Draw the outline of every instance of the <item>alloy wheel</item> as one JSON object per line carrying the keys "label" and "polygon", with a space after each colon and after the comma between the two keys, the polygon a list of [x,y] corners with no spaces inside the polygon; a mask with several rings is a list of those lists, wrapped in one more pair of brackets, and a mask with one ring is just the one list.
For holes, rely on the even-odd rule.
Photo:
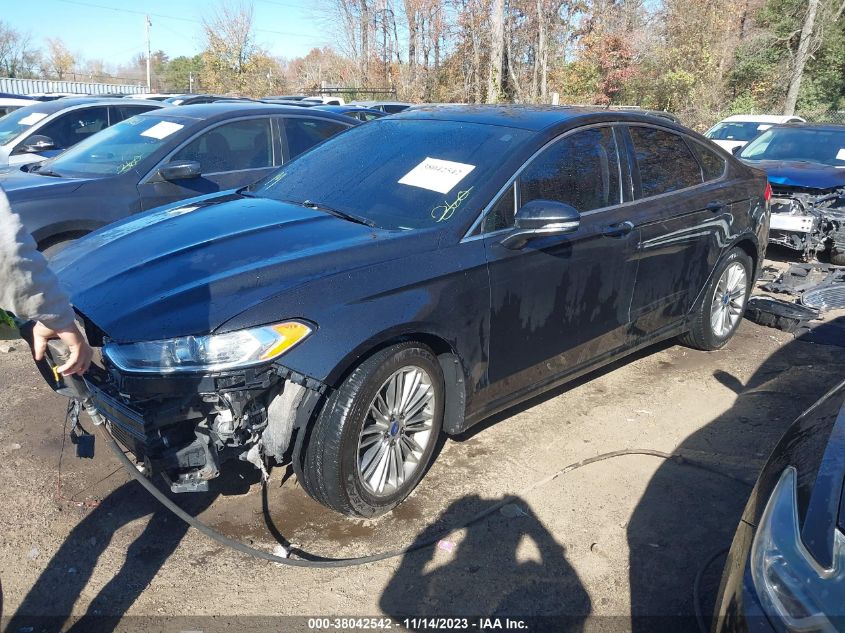
{"label": "alloy wheel", "polygon": [[381,386],[370,404],[359,436],[357,456],[357,470],[361,481],[370,493],[380,497],[388,496],[396,492],[419,466],[425,451],[432,439],[433,420],[437,402],[431,376],[419,366],[406,366],[393,373]]}
{"label": "alloy wheel", "polygon": [[742,311],[745,305],[746,295],[747,277],[745,268],[740,262],[733,262],[722,272],[715,290],[711,307],[711,326],[714,334],[719,338],[724,338],[732,331],[741,317]]}

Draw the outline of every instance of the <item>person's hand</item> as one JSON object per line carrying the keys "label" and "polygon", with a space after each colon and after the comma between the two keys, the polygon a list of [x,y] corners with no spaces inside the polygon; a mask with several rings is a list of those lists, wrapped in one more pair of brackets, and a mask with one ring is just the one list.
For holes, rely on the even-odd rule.
{"label": "person's hand", "polygon": [[89,368],[93,355],[93,351],[84,337],[75,325],[68,328],[54,330],[38,322],[33,329],[33,345],[35,360],[42,360],[46,352],[48,340],[58,338],[67,345],[70,355],[66,363],[56,369],[62,375],[82,374]]}

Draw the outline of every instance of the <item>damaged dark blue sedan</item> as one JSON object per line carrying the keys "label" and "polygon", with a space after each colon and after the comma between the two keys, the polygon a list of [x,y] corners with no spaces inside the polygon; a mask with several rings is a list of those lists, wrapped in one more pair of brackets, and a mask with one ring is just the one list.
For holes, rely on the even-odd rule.
{"label": "damaged dark blue sedan", "polygon": [[413,490],[427,470],[440,434],[457,435],[490,415],[659,340],[679,336],[688,344],[707,351],[723,347],[737,328],[765,250],[769,218],[766,176],[716,149],[704,138],[667,120],[636,113],[570,108],[507,107],[420,108],[354,128],[306,153],[256,185],[160,208],[95,232],[64,251],[55,264],[91,341],[102,348],[102,359],[85,378],[112,433],[153,473],[163,473],[174,491],[204,490],[230,457],[244,459],[263,469],[269,461],[291,461],[302,485],[317,501],[347,515],[371,517],[392,509]]}

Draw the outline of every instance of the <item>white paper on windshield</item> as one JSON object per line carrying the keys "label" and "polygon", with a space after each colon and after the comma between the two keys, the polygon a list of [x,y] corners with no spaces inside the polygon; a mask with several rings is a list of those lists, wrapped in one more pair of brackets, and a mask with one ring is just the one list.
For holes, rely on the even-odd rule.
{"label": "white paper on windshield", "polygon": [[31,126],[40,121],[49,115],[45,113],[32,113],[27,116],[19,120],[18,123],[20,125],[27,126]]}
{"label": "white paper on windshield", "polygon": [[156,139],[161,140],[183,128],[183,125],[167,121],[161,121],[140,134],[143,136],[150,137]]}
{"label": "white paper on windshield", "polygon": [[757,130],[760,131],[766,130],[772,127],[772,124],[761,124],[757,126]]}
{"label": "white paper on windshield", "polygon": [[450,161],[426,157],[423,161],[401,178],[397,183],[418,187],[445,194],[455,187],[463,178],[473,170],[476,166]]}
{"label": "white paper on windshield", "polygon": [[836,157],[837,160],[845,160],[845,148],[842,148],[837,152]]}

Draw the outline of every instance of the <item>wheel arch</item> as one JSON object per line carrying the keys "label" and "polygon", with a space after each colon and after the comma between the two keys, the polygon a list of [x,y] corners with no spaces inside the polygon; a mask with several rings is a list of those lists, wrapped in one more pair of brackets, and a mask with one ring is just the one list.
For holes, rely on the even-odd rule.
{"label": "wheel arch", "polygon": [[454,346],[444,337],[430,330],[419,328],[412,328],[401,331],[387,331],[372,338],[344,358],[335,368],[326,381],[332,387],[337,387],[361,363],[382,349],[401,342],[417,342],[429,348],[437,358],[443,374],[445,399],[444,408],[443,430],[450,435],[462,432],[465,428],[465,417],[467,397],[467,380],[464,365]]}

